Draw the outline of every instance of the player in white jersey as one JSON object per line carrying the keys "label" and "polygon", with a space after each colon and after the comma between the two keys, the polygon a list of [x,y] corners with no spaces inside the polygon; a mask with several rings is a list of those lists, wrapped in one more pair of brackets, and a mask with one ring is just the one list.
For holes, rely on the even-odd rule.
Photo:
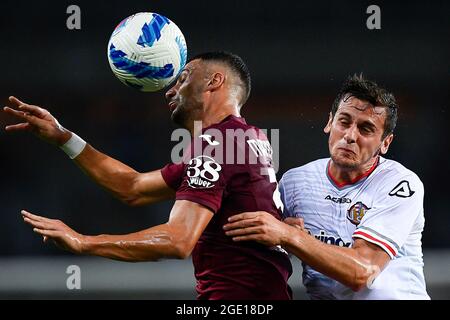
{"label": "player in white jersey", "polygon": [[[423,271],[421,236],[424,226],[423,200],[424,192],[423,185],[418,176],[397,162],[380,157],[386,153],[392,141],[397,118],[397,107],[394,96],[374,83],[359,76],[352,76],[345,82],[333,105],[325,132],[329,134],[329,147],[331,158],[317,160],[301,167],[289,170],[280,181],[280,189],[284,205],[285,223],[272,219],[266,212],[250,212],[233,216],[224,228],[235,241],[257,241],[271,246],[281,245],[302,260],[304,265],[303,282],[311,299],[428,299]],[[293,217],[304,219],[304,226],[299,227]]]}
{"label": "player in white jersey", "polygon": [[300,217],[304,219],[305,228],[317,239],[328,244],[346,247],[350,247],[353,239],[361,239],[377,245],[385,251],[391,260],[368,288],[355,292],[304,264],[303,282],[310,297],[318,299],[401,299],[428,298],[425,287],[421,243],[421,233],[424,227],[423,204],[423,186],[418,176],[397,162],[379,157],[379,161],[369,170],[368,174],[352,184],[338,184],[328,170],[330,159],[320,159],[298,168],[289,170],[283,177],[280,183],[280,189],[284,206],[284,215],[292,217]]}

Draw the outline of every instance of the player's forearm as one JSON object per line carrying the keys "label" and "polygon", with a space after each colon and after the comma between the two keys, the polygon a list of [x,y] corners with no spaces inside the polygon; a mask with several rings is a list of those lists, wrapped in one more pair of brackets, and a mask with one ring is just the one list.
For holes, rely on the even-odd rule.
{"label": "player's forearm", "polygon": [[136,178],[139,173],[130,167],[98,151],[88,144],[87,144],[83,151],[74,159],[75,163],[92,179],[101,186],[110,192],[119,199],[125,202],[133,201],[137,195],[133,194],[133,185]]}
{"label": "player's forearm", "polygon": [[99,256],[116,260],[131,262],[148,261],[156,261],[163,258],[169,258],[184,259],[191,253],[182,246],[182,241],[167,224],[164,224],[142,231],[126,235],[111,235],[85,236],[83,240],[83,248],[82,253],[85,254]]}
{"label": "player's forearm", "polygon": [[305,263],[317,271],[329,277],[334,279],[356,291],[360,290],[367,285],[368,280],[376,272],[376,268],[359,256],[357,252],[351,248],[347,248],[328,245],[321,242],[305,232],[297,232],[283,241],[282,246],[300,259]]}

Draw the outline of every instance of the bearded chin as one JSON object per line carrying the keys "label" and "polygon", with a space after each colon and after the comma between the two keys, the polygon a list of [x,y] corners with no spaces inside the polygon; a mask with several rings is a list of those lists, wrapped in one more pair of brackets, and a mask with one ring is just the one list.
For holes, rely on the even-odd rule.
{"label": "bearded chin", "polygon": [[347,159],[339,157],[332,155],[331,157],[334,164],[335,164],[342,168],[352,170],[350,169],[354,169],[358,167],[358,163],[357,163],[354,161]]}
{"label": "bearded chin", "polygon": [[180,106],[174,110],[171,115],[171,120],[176,124],[181,127],[185,128],[188,126],[186,126],[188,119],[187,114],[184,109]]}

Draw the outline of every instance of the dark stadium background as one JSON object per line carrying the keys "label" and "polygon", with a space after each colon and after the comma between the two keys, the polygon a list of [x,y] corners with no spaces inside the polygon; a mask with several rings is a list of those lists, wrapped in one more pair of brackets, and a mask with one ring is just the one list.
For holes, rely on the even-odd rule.
{"label": "dark stadium background", "polygon": [[[327,138],[322,130],[334,97],[346,75],[360,72],[395,92],[400,106],[400,115],[394,142],[387,157],[398,161],[418,174],[425,186],[425,210],[426,224],[423,236],[426,276],[431,297],[450,298],[450,267],[449,162],[450,138],[448,132],[450,85],[450,3],[446,1],[313,1],[306,3],[298,1],[29,1],[0,1],[0,56],[2,75],[0,79],[0,102],[5,105],[10,94],[29,102],[48,108],[58,120],[100,150],[140,171],[155,170],[170,161],[171,133],[175,127],[171,124],[163,93],[142,93],[122,85],[113,75],[107,62],[106,47],[112,30],[124,18],[136,12],[149,11],[161,13],[176,22],[185,35],[189,55],[212,50],[229,50],[242,56],[249,66],[253,79],[252,95],[242,112],[247,121],[262,128],[280,130],[280,177],[288,169],[328,155]],[[21,221],[21,208],[62,220],[83,234],[127,233],[165,222],[172,204],[168,203],[139,208],[128,208],[93,183],[60,151],[28,134],[8,134],[0,130],[0,201],[0,298],[77,297],[194,298],[192,290],[173,286],[159,292],[150,284],[137,289],[129,282],[72,293],[64,290],[65,269],[61,271],[61,285],[44,289],[51,279],[39,282],[38,278],[63,261],[82,265],[91,262],[47,246]],[[148,265],[130,272],[140,272],[147,280],[168,268],[189,266],[189,262],[172,261]],[[66,9],[71,3],[81,7],[81,30],[70,31],[66,27]],[[381,30],[368,30],[366,9],[371,3],[381,6]],[[126,275],[129,265],[101,259],[93,259],[102,266],[99,273],[116,270],[116,275]],[[304,298],[298,273],[293,278],[299,298]],[[0,113],[1,128],[16,121]],[[27,287],[24,277],[34,283],[34,288]],[[33,260],[40,271],[33,275]]]}

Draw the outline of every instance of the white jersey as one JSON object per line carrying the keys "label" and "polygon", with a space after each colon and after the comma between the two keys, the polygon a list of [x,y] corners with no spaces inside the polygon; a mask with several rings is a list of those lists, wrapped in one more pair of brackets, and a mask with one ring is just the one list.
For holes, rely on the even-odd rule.
{"label": "white jersey", "polygon": [[397,162],[380,157],[378,164],[369,175],[350,185],[338,186],[328,172],[329,158],[317,160],[286,172],[280,182],[280,190],[284,206],[284,217],[300,217],[304,219],[305,227],[319,240],[332,245],[351,247],[354,238],[360,238],[379,246],[389,255],[391,259],[369,287],[356,292],[303,264],[303,282],[311,299],[429,299],[426,289],[423,268],[421,237],[424,226],[423,199],[424,193],[423,185],[418,176]]}

